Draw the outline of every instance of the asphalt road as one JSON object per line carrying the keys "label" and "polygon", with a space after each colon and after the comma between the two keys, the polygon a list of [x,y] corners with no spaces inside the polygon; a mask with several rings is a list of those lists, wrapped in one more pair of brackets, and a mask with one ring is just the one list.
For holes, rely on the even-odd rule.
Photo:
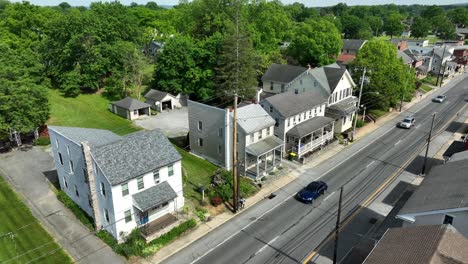
{"label": "asphalt road", "polygon": [[[331,161],[314,169],[306,170],[300,178],[278,191],[274,199],[266,199],[255,206],[241,213],[228,223],[218,228],[168,259],[163,263],[301,263],[330,233],[335,227],[339,188],[344,185],[342,219],[358,208],[371,194],[400,168],[421,151],[427,139],[433,112],[437,112],[434,124],[434,131],[440,130],[454,114],[468,103],[463,100],[467,94],[468,79],[465,79],[446,92],[447,100],[442,103],[423,102],[420,106],[414,106],[419,110],[414,113],[416,120],[416,126],[409,130],[397,128],[392,124],[388,124],[388,129],[356,153],[341,153],[343,157],[341,161]],[[319,178],[329,184],[328,192],[312,205],[303,204],[293,198],[294,194],[310,181]]]}

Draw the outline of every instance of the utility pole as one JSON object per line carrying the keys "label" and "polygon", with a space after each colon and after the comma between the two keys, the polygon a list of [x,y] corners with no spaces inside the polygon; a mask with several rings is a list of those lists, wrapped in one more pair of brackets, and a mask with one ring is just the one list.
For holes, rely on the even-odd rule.
{"label": "utility pole", "polygon": [[427,142],[427,146],[424,159],[424,163],[423,163],[421,175],[423,176],[425,175],[425,171],[426,167],[428,153],[431,140],[431,137],[433,126],[434,121],[436,114],[435,112],[432,117],[431,126],[428,136]]}
{"label": "utility pole", "polygon": [[234,213],[236,213],[238,209],[238,185],[237,164],[237,103],[238,97],[236,93],[234,96],[234,102],[233,123],[233,205]]}
{"label": "utility pole", "polygon": [[[439,82],[440,72],[440,71],[442,67],[443,59],[445,55],[446,47],[445,43],[444,45],[444,48],[440,64],[438,70],[437,78],[436,82],[436,86],[437,86]],[[434,56],[435,54],[435,49],[434,51]]]}
{"label": "utility pole", "polygon": [[340,193],[338,207],[337,218],[335,231],[334,250],[333,260],[333,264],[336,264],[337,262],[338,247],[339,237],[340,222],[341,210],[342,203],[343,185],[340,189]]}
{"label": "utility pole", "polygon": [[364,84],[365,75],[366,71],[366,67],[364,67],[363,74],[362,76],[360,90],[358,99],[358,103],[357,105],[358,107],[356,111],[356,116],[354,121],[353,130],[353,140],[354,140],[356,133],[356,128],[357,124],[358,114],[359,109],[361,100],[363,86]]}
{"label": "utility pole", "polygon": [[442,86],[445,73],[447,65],[447,63],[445,63],[443,71],[441,78],[441,83],[440,81],[439,87],[441,87]]}

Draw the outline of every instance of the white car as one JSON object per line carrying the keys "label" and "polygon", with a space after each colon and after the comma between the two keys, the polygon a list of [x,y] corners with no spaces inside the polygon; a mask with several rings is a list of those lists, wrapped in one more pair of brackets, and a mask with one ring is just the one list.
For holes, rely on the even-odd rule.
{"label": "white car", "polygon": [[399,122],[398,126],[402,128],[410,129],[411,127],[415,125],[415,118],[410,116],[407,117],[401,121]]}
{"label": "white car", "polygon": [[439,95],[431,100],[434,102],[442,103],[446,98],[446,96],[444,95]]}

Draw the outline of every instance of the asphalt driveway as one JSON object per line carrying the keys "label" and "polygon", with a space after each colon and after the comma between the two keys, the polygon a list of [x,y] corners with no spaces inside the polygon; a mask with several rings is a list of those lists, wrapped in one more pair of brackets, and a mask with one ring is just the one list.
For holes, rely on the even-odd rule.
{"label": "asphalt driveway", "polygon": [[148,130],[152,130],[157,128],[161,130],[167,137],[172,137],[186,136],[189,130],[188,119],[188,107],[183,107],[181,108],[162,112],[157,115],[148,117],[144,119],[139,119],[134,121],[136,125]]}
{"label": "asphalt driveway", "polygon": [[35,217],[38,218],[44,227],[73,258],[77,263],[125,263],[125,259],[113,252],[111,248],[109,247],[91,232],[59,201],[51,190],[49,178],[54,179],[55,167],[52,156],[38,147],[34,147],[26,151],[16,150],[8,153],[0,154],[0,174],[3,175],[13,188],[23,198]]}

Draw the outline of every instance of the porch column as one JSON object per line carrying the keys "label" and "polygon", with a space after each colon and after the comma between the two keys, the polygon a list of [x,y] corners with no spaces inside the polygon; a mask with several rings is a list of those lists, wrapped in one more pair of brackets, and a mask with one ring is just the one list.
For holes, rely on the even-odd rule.
{"label": "porch column", "polygon": [[275,167],[275,156],[276,148],[272,150],[273,154],[273,167]]}
{"label": "porch column", "polygon": [[265,173],[267,171],[268,157],[268,153],[269,152],[265,153]]}
{"label": "porch column", "polygon": [[321,130],[321,143],[324,143],[324,136],[323,138],[324,132],[324,127],[322,127]]}
{"label": "porch column", "polygon": [[332,122],[332,128],[331,132],[334,133],[334,122]]}
{"label": "porch column", "polygon": [[257,155],[256,160],[256,169],[257,173],[256,177],[259,177],[259,158]]}
{"label": "porch column", "polygon": [[298,154],[297,152],[298,155],[298,158],[300,158],[301,148],[301,138],[299,138],[298,150]]}

